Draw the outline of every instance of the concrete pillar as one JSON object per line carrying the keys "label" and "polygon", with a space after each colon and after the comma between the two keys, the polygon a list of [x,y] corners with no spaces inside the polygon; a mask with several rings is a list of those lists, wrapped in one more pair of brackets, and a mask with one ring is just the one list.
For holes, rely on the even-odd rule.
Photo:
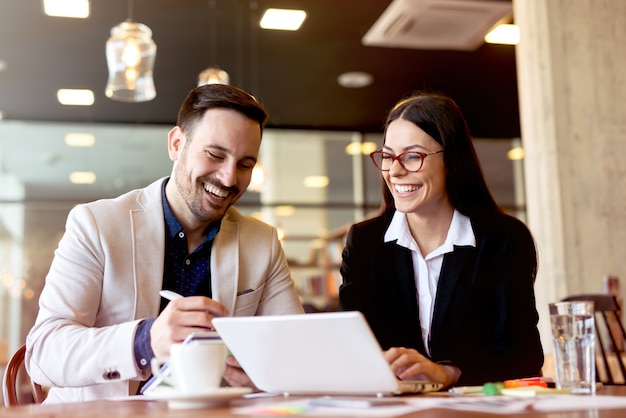
{"label": "concrete pillar", "polygon": [[621,278],[622,297],[626,289],[626,24],[626,0],[514,0],[515,23],[520,27],[520,42],[517,48],[517,58],[522,137],[525,154],[525,174],[528,224],[537,241],[539,258],[539,272],[536,284],[537,302],[541,318],[540,326],[545,350],[551,352],[547,304],[571,294],[603,292],[603,278],[609,274]]}

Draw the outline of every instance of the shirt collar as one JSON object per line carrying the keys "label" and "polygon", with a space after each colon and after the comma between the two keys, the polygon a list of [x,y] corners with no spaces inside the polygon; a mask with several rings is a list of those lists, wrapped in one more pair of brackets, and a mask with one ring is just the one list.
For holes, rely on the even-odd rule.
{"label": "shirt collar", "polygon": [[[452,252],[455,246],[469,246],[476,247],[476,242],[475,237],[469,217],[462,214],[455,209],[448,233],[445,241],[443,245],[433,252],[438,254]],[[416,248],[416,245],[409,228],[405,213],[396,211],[386,232],[384,238],[384,242],[390,242],[396,240],[398,245],[411,249]]]}
{"label": "shirt collar", "polygon": [[[167,201],[165,191],[166,185],[169,180],[169,178],[163,182],[162,189],[162,203],[167,236],[170,238],[177,236],[179,232],[184,231],[182,226],[174,215]],[[204,241],[211,240],[216,236],[220,229],[221,221],[217,221],[210,224],[207,228],[207,235]]]}

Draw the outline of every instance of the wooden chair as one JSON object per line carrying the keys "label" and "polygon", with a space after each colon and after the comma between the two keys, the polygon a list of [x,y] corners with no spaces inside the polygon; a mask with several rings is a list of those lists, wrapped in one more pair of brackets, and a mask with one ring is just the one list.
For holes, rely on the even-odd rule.
{"label": "wooden chair", "polygon": [[[626,332],[622,323],[621,316],[621,309],[614,295],[608,294],[581,294],[567,297],[562,301],[575,301],[588,300],[594,302],[596,334],[596,345],[600,352],[601,358],[596,357],[596,380],[605,384],[614,385],[626,385],[626,354],[624,351],[624,341],[626,341]],[[601,375],[599,371],[603,372]]]}
{"label": "wooden chair", "polygon": [[[2,384],[3,390],[4,405],[7,407],[14,406],[20,404],[19,389],[19,379],[20,371],[23,365],[26,350],[26,346],[22,345],[13,355],[7,364]],[[32,391],[32,395],[34,403],[41,403],[45,398],[43,390],[41,386],[31,380],[30,382]]]}

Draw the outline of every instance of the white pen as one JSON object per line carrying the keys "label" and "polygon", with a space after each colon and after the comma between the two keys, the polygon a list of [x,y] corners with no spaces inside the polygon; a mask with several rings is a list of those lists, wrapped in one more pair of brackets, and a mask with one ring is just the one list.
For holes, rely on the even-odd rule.
{"label": "white pen", "polygon": [[176,299],[183,298],[183,296],[175,292],[168,290],[162,290],[159,292],[160,296],[161,296],[171,301]]}
{"label": "white pen", "polygon": [[482,386],[461,386],[457,387],[449,388],[448,393],[453,396],[460,395],[475,394],[480,393],[484,393],[484,387]]}

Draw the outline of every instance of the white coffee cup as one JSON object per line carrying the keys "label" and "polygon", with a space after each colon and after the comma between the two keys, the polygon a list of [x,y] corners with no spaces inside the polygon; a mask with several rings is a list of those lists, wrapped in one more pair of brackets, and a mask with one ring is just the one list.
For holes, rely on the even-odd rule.
{"label": "white coffee cup", "polygon": [[[227,352],[226,346],[221,340],[208,340],[194,341],[184,344],[172,344],[169,358],[152,358],[151,365],[153,375],[161,377],[164,381],[182,393],[191,394],[206,393],[219,388],[226,365],[225,361]],[[169,372],[165,373],[162,367],[166,362]]]}

